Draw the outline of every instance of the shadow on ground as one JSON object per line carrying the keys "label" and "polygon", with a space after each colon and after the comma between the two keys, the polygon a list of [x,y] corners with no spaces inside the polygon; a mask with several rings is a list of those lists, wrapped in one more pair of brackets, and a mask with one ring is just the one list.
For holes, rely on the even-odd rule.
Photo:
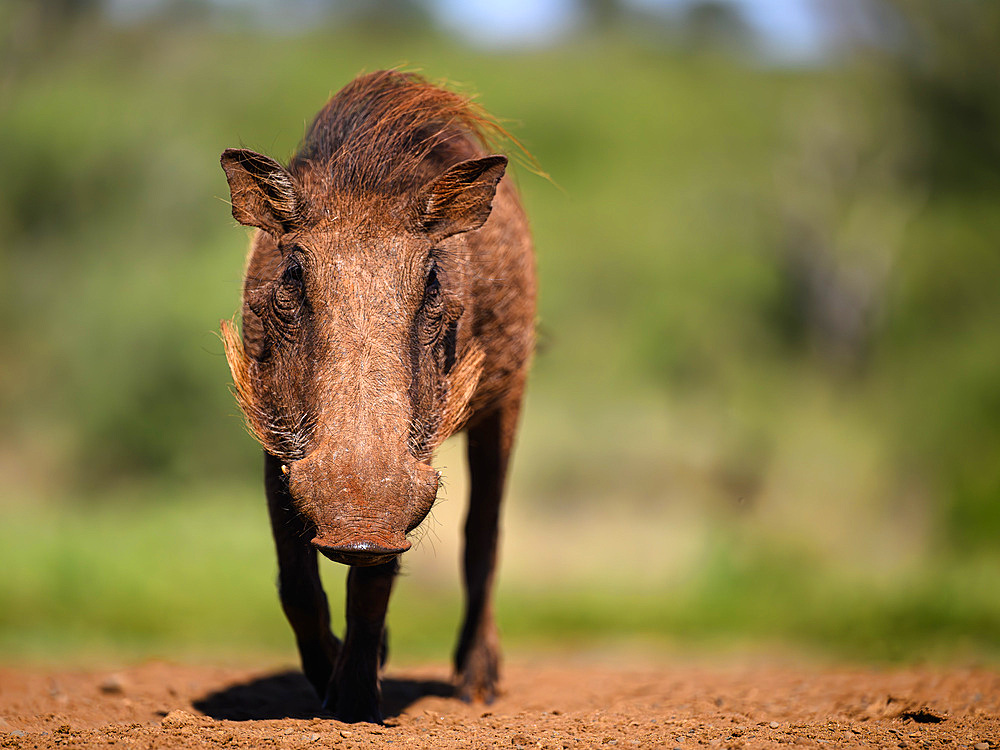
{"label": "shadow on ground", "polygon": [[[195,709],[214,719],[239,721],[275,719],[309,719],[326,715],[312,687],[301,672],[290,670],[257,678],[248,682],[232,685],[193,702]],[[450,683],[438,680],[386,678],[382,682],[382,710],[385,718],[395,717],[416,701],[427,696],[447,697],[454,694],[454,688]]]}

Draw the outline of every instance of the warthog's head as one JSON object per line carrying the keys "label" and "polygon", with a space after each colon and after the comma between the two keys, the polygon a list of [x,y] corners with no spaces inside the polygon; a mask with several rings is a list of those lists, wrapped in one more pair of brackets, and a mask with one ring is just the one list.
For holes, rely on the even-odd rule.
{"label": "warthog's head", "polygon": [[[287,169],[268,157],[243,149],[227,149],[221,159],[230,186],[234,218],[257,228],[244,291],[242,339],[230,323],[223,322],[223,337],[238,399],[252,433],[280,463],[292,502],[314,527],[313,545],[334,561],[359,565],[382,563],[411,547],[406,537],[427,515],[436,497],[440,476],[428,463],[435,447],[461,425],[481,372],[483,353],[471,336],[466,309],[470,282],[466,246],[458,236],[484,224],[507,161],[503,156],[481,156],[465,141],[466,158],[435,164],[437,151],[426,145],[409,155],[409,171],[403,176],[398,165],[344,164],[307,148],[325,134],[315,134]],[[346,160],[344,144],[329,150]]]}

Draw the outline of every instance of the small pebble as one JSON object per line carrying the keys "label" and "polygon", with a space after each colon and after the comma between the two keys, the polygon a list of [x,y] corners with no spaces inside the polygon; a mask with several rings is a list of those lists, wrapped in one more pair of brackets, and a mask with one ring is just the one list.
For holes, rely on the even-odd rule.
{"label": "small pebble", "polygon": [[161,725],[166,728],[175,728],[190,725],[196,721],[196,717],[185,711],[176,709],[169,712],[162,720]]}
{"label": "small pebble", "polygon": [[99,688],[102,693],[109,694],[122,694],[124,691],[124,683],[122,679],[119,675],[109,675],[99,686]]}
{"label": "small pebble", "polygon": [[769,725],[771,729],[775,729],[779,728],[780,724],[776,721],[771,721]]}
{"label": "small pebble", "polygon": [[353,732],[348,730],[341,730],[340,733],[341,737],[346,738],[353,736]]}
{"label": "small pebble", "polygon": [[305,736],[305,740],[308,742],[315,742],[320,739],[320,735],[317,733],[313,733]]}
{"label": "small pebble", "polygon": [[987,742],[979,742],[974,745],[974,750],[989,750],[991,745]]}

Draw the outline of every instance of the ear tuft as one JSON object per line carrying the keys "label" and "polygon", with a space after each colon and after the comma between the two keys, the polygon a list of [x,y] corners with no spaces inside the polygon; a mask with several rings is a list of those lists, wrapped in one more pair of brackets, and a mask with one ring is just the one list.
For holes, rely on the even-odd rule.
{"label": "ear tuft", "polygon": [[220,160],[230,187],[233,218],[244,225],[258,227],[277,237],[300,226],[304,220],[305,205],[295,181],[291,174],[273,159],[247,149],[225,149]]}
{"label": "ear tuft", "polygon": [[483,225],[489,217],[498,182],[503,177],[508,159],[500,154],[461,162],[453,166],[429,185],[417,199],[418,225],[436,241],[452,235],[477,229]]}

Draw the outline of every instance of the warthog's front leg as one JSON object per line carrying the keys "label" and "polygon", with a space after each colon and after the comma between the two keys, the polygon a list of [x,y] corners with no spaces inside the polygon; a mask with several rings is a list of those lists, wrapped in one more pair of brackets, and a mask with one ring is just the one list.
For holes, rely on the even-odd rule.
{"label": "warthog's front leg", "polygon": [[383,658],[385,617],[393,583],[398,567],[398,559],[386,563],[368,567],[352,566],[348,574],[346,615],[347,629],[340,655],[327,691],[324,707],[338,719],[347,722],[381,722],[379,670]]}
{"label": "warthog's front leg", "polygon": [[500,506],[503,495],[509,459],[517,423],[520,401],[519,392],[517,398],[511,398],[495,412],[470,427],[468,431],[468,454],[470,477],[470,502],[464,530],[465,540],[463,567],[466,598],[465,618],[455,656],[456,688],[459,696],[466,701],[478,699],[488,703],[494,701],[498,691],[500,650],[499,639],[493,615],[492,594],[496,564]]}
{"label": "warthog's front leg", "polygon": [[271,523],[277,554],[279,572],[278,581],[281,604],[295,635],[304,673],[322,700],[324,696],[340,651],[340,641],[331,633],[328,603],[320,579],[315,548],[309,543],[310,536],[305,520],[294,510],[281,467],[281,461],[265,453],[265,485]]}

